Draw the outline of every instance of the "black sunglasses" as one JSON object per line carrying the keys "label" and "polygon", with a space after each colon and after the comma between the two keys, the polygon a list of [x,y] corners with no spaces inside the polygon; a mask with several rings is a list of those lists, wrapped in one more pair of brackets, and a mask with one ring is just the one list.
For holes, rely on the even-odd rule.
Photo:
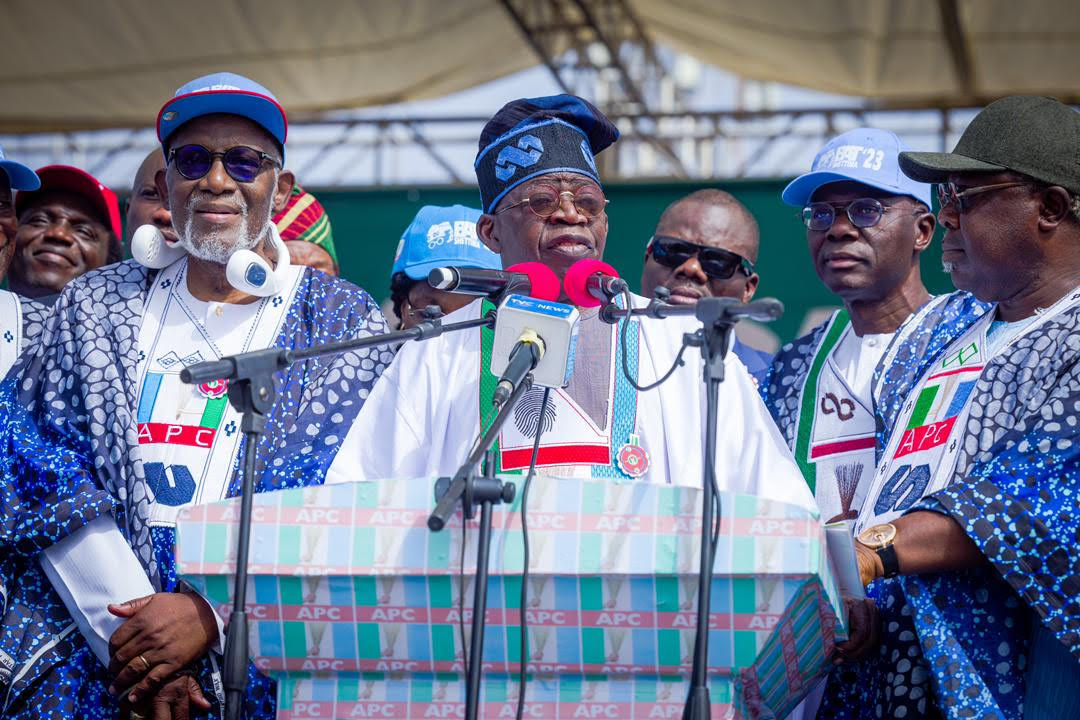
{"label": "black sunglasses", "polygon": [[170,150],[168,161],[175,164],[177,171],[184,177],[190,180],[198,180],[205,176],[210,170],[215,159],[221,157],[226,173],[237,182],[252,182],[262,170],[264,162],[280,168],[279,162],[270,155],[247,146],[234,146],[223,152],[213,152],[201,145],[189,144]]}
{"label": "black sunglasses", "polygon": [[754,272],[752,263],[738,254],[722,249],[699,245],[668,237],[655,237],[649,242],[653,258],[660,264],[670,268],[677,268],[696,255],[700,266],[707,276],[713,279],[724,280],[731,278],[738,269],[749,278]]}

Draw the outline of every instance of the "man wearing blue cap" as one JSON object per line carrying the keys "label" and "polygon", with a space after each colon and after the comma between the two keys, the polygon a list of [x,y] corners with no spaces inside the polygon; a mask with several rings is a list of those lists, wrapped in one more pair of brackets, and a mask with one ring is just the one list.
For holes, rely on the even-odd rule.
{"label": "man wearing blue cap", "polygon": [[856,718],[885,717],[1076,718],[1080,708],[1080,382],[1080,112],[1052,98],[1012,96],[990,103],[970,122],[951,153],[903,152],[901,170],[916,181],[937,183],[944,263],[959,291],[933,300],[902,326],[882,363],[874,391],[880,435],[879,462],[857,522],[859,570],[882,615],[881,648],[864,662],[842,666],[833,675],[823,708],[823,717]]}
{"label": "man wearing blue cap", "polygon": [[824,520],[844,520],[856,517],[875,466],[875,426],[870,388],[873,373],[897,328],[930,297],[920,278],[919,257],[932,240],[935,224],[928,185],[910,180],[899,171],[898,156],[904,146],[892,132],[862,127],[833,138],[816,156],[811,171],[787,185],[781,198],[788,204],[801,208],[813,266],[824,284],[842,299],[844,307],[815,329],[780,350],[763,385],[763,395],[817,499]]}
{"label": "man wearing blue cap", "polygon": [[[242,458],[240,416],[228,402],[224,379],[193,386],[180,383],[179,372],[190,364],[269,346],[296,348],[387,330],[373,298],[345,281],[293,264],[271,218],[294,188],[292,174],[282,170],[287,125],[284,112],[268,90],[245,78],[222,72],[186,84],[161,110],[157,125],[166,163],[155,182],[171,213],[176,243],[151,225],[134,233],[131,260],[90,272],[67,285],[54,308],[54,319],[24,363],[19,384],[0,397],[33,421],[29,426],[0,420],[0,447],[7,447],[2,526],[20,530],[5,541],[2,583],[8,587],[0,646],[10,674],[6,717],[116,717],[118,695],[145,715],[173,706],[182,717],[192,705],[217,712],[221,698],[212,653],[222,651],[221,622],[205,600],[178,585],[173,558],[175,521],[182,507],[238,494]],[[278,394],[255,458],[257,492],[319,482],[347,428],[391,356],[386,350],[301,362],[276,377]],[[250,668],[245,717],[273,718],[276,692],[271,681]]]}
{"label": "man wearing blue cap", "polygon": [[[552,390],[545,416],[553,420],[540,437],[536,465],[540,473],[568,477],[698,484],[702,476],[704,402],[699,354],[684,354],[685,365],[655,389],[644,393],[635,387],[655,382],[673,365],[684,333],[698,325],[689,319],[630,321],[611,326],[601,321],[596,308],[583,308],[571,379],[566,387]],[[484,211],[477,224],[479,237],[500,256],[504,268],[523,262],[541,262],[561,277],[578,260],[602,257],[607,237],[606,203],[593,156],[617,139],[618,131],[595,107],[573,95],[514,100],[498,112],[483,129],[475,165]],[[493,336],[488,329],[448,334],[427,342],[405,344],[365,405],[327,476],[328,481],[383,477],[418,478],[456,472],[480,429],[481,415],[490,409],[496,378],[489,373]],[[741,362],[729,355],[720,401],[725,410],[718,422],[717,483],[721,490],[742,491],[813,507],[812,498]],[[537,429],[543,389],[532,388],[500,435],[496,458],[501,471],[519,471],[529,467]],[[489,303],[475,301],[457,314],[462,319],[479,317]],[[625,327],[626,353],[620,352],[620,331]],[[634,295],[634,303],[644,305],[646,300]]]}
{"label": "man wearing blue cap", "polygon": [[[48,312],[47,308],[29,299],[8,291],[0,290],[0,381],[6,375],[23,349],[29,346],[41,332]],[[27,166],[5,158],[2,147],[0,149],[0,282],[2,282],[12,261],[16,246],[17,220],[12,190],[36,190],[41,184],[37,174]]]}
{"label": "man wearing blue cap", "polygon": [[466,306],[476,298],[470,296],[452,293],[431,287],[426,280],[431,270],[439,267],[452,266],[497,270],[502,269],[501,259],[480,242],[476,233],[476,222],[482,214],[479,210],[458,205],[448,207],[428,206],[422,207],[401,237],[391,273],[391,301],[401,329],[413,327],[425,319],[424,310],[430,306],[437,306],[444,315]]}

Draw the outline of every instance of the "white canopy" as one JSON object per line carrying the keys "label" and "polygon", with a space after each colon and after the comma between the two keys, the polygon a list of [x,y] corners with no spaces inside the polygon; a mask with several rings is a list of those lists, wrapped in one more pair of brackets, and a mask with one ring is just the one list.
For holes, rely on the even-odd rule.
{"label": "white canopy", "polygon": [[[186,0],[179,2],[52,0],[9,0],[0,6],[0,133],[150,125],[164,100],[180,85],[196,76],[226,69],[252,77],[273,90],[291,114],[383,104],[441,96],[526,68],[539,61],[498,0],[317,0]],[[1010,93],[1044,93],[1074,99],[1080,75],[1080,4],[1066,0],[662,0],[627,0],[652,39],[744,76],[873,98],[900,105],[969,104]]]}

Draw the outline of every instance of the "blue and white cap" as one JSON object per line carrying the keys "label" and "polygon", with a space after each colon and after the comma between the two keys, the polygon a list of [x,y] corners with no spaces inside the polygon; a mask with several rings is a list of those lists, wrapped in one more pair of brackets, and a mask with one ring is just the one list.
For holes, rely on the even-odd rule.
{"label": "blue and white cap", "polygon": [[217,113],[233,114],[248,118],[266,130],[280,144],[283,154],[287,135],[287,120],[285,111],[271,92],[261,85],[245,77],[230,72],[220,72],[198,78],[180,87],[172,98],[160,109],[157,120],[157,135],[167,153],[167,138],[184,124],[200,116]]}
{"label": "blue and white cap", "polygon": [[855,181],[889,193],[911,196],[931,208],[932,185],[915,181],[904,175],[899,166],[899,154],[909,149],[896,134],[886,130],[871,128],[857,128],[839,135],[828,142],[816,156],[810,172],[795,179],[783,190],[782,201],[789,205],[803,208],[820,186],[835,182]]}
{"label": "blue and white cap", "polygon": [[30,191],[39,189],[41,185],[41,181],[36,172],[27,166],[12,160],[7,160],[1,146],[0,148],[0,167],[6,174],[12,190],[25,190]]}
{"label": "blue and white cap", "polygon": [[423,206],[402,236],[397,249],[391,275],[402,273],[415,280],[425,279],[433,268],[453,266],[498,270],[502,269],[501,257],[486,247],[477,237],[476,223],[482,214],[480,210],[459,205],[446,207],[436,206]]}

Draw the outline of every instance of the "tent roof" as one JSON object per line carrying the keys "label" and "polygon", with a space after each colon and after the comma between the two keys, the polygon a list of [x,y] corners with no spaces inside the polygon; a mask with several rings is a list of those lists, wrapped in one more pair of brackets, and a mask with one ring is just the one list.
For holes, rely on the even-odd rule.
{"label": "tent roof", "polygon": [[[438,97],[535,65],[537,59],[498,0],[323,0],[317,4],[266,0],[187,0],[177,3],[118,0],[111,2],[10,0],[1,7],[0,39],[4,60],[0,67],[0,133],[148,126],[173,89],[196,76],[225,69],[249,76],[272,89],[293,115]],[[653,39],[743,76],[870,98],[895,106],[971,105],[1002,94],[1035,93],[1075,99],[1080,71],[1080,4],[1065,0],[785,0],[626,0]]]}

